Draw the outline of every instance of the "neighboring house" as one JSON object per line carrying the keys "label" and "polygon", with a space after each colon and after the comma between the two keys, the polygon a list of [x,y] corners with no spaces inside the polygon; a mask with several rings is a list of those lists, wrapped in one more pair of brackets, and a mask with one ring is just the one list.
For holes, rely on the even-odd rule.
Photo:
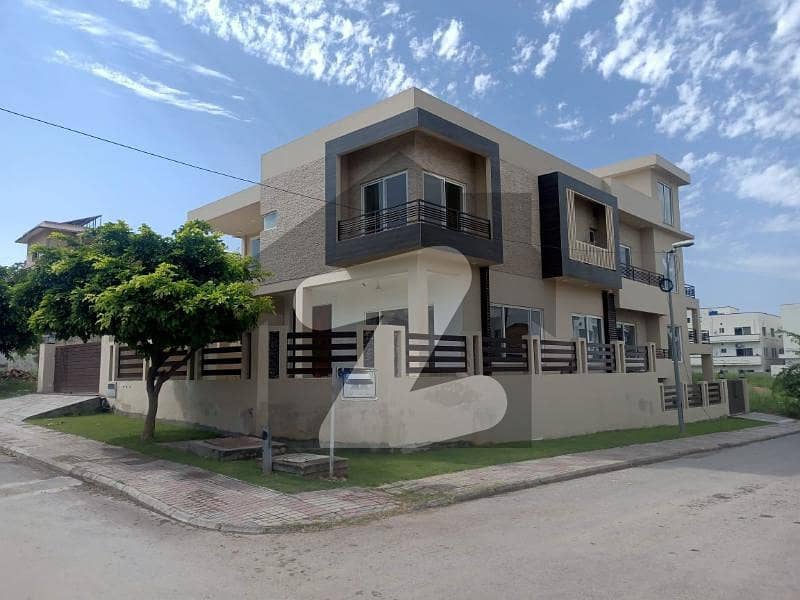
{"label": "neighboring house", "polygon": [[[769,372],[771,366],[781,362],[780,354],[783,342],[779,334],[780,320],[776,315],[758,312],[741,312],[738,308],[730,306],[701,308],[700,313],[702,335],[708,335],[713,351],[713,360],[715,371],[720,374],[737,375],[759,372]],[[696,369],[701,366],[700,361],[692,356],[692,364]]]}
{"label": "neighboring house", "polygon": [[[783,360],[783,364],[775,364],[771,366],[771,374],[776,375],[786,368],[800,363],[800,344],[792,337],[782,333],[783,346],[783,350],[779,357]],[[794,303],[792,304],[782,304],[780,307],[780,328],[782,331],[800,334],[800,304]]]}
{"label": "neighboring house", "polygon": [[[238,401],[226,397],[221,409],[200,360],[193,366],[195,388],[184,382],[163,390],[165,416],[257,433],[267,419],[276,437],[317,438],[329,406],[331,362],[350,354],[379,367],[379,402],[350,409],[360,414],[335,425],[344,443],[378,445],[420,443],[410,434],[398,439],[391,426],[412,412],[408,390],[424,380],[430,401],[459,406],[465,394],[437,392],[437,381],[490,372],[503,386],[509,404],[503,422],[492,428],[477,423],[472,431],[490,431],[483,439],[511,439],[509,418],[524,422],[530,436],[541,437],[675,421],[669,410],[675,383],[670,357],[673,350],[681,359],[681,383],[689,384],[689,420],[727,411],[718,383],[708,389],[692,385],[688,355],[702,355],[707,380],[712,380],[711,349],[698,332],[679,321],[674,350],[668,335],[668,296],[659,287],[666,272],[665,251],[675,242],[693,238],[681,228],[679,190],[690,182],[689,174],[655,154],[588,171],[545,152],[414,87],[261,156],[261,184],[190,211],[189,218],[207,220],[220,232],[240,238],[243,254],[257,257],[271,274],[258,291],[274,297],[277,310],[244,343]],[[678,251],[673,297],[676,315],[699,314],[694,287],[684,282],[682,254]],[[139,366],[130,381],[117,377],[116,406],[134,413],[144,408]],[[192,411],[188,398],[194,392],[202,407]],[[480,411],[463,409],[474,422]],[[434,251],[444,246],[457,254]]]}
{"label": "neighboring house", "polygon": [[62,222],[48,221],[43,221],[19,237],[15,242],[27,245],[26,266],[30,266],[35,262],[36,258],[34,247],[38,245],[43,246],[52,246],[60,242],[50,236],[57,232],[69,236],[75,236],[87,229],[94,227],[100,223],[101,215],[94,216]]}
{"label": "neighboring house", "polygon": [[[48,339],[40,345],[38,360],[38,392],[77,393],[98,393],[100,384],[100,339],[83,343],[80,339],[62,340],[58,341]],[[27,245],[26,266],[31,266],[37,261],[35,246],[53,247],[64,242],[51,235],[58,232],[67,236],[76,236],[82,232],[98,225],[101,219],[101,215],[87,217],[63,222],[43,221],[19,237],[15,242]],[[25,361],[28,365],[34,360],[29,355]]]}

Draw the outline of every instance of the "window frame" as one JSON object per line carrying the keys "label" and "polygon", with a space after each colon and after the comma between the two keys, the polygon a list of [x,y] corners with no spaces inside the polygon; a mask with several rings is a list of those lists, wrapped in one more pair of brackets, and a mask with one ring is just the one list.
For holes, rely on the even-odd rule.
{"label": "window frame", "polygon": [[[262,227],[264,231],[272,231],[277,229],[278,225],[279,211],[276,209],[268,212],[262,215]],[[274,216],[274,222],[271,226],[267,226],[267,217]]]}
{"label": "window frame", "polygon": [[[604,321],[602,317],[596,315],[585,313],[586,314],[575,313],[571,313],[571,323],[573,326],[573,337],[584,339],[588,344],[592,342],[589,341],[589,319],[596,319],[600,325],[599,329],[600,339],[598,344],[605,344]],[[574,317],[583,318],[586,332],[586,337],[579,336],[575,335],[574,326]]]}
{"label": "window frame", "polygon": [[[632,261],[632,251],[631,247],[625,244],[619,244],[620,254],[620,264],[622,264],[630,267],[633,266]],[[628,262],[624,262],[622,259],[626,254],[623,249],[627,251]]]}
{"label": "window frame", "polygon": [[[461,205],[458,212],[467,213],[465,209],[467,184],[430,171],[423,171],[422,176],[423,180],[422,191],[422,198],[423,202],[428,202],[439,205],[446,209],[446,191],[445,184],[448,183],[457,186],[461,188]],[[439,179],[441,184],[440,187],[441,198],[442,202],[439,203],[426,199],[425,194],[425,176],[427,175]]]}
{"label": "window frame", "polygon": [[635,323],[630,322],[618,321],[617,324],[622,333],[622,337],[621,341],[625,344],[624,333],[624,328],[627,327],[632,328],[633,331],[634,343],[633,345],[625,345],[628,347],[636,347],[638,342],[637,327]]}
{"label": "window frame", "polygon": [[[490,315],[492,308],[498,308],[502,310],[502,319],[503,333],[502,338],[507,338],[506,326],[507,322],[506,314],[506,310],[510,308],[515,309],[528,311],[528,335],[531,336],[537,335],[542,339],[544,331],[543,316],[544,310],[539,308],[500,303],[490,303]],[[535,312],[539,314],[539,330],[538,334],[533,332],[533,313]]]}
{"label": "window frame", "polygon": [[[656,182],[659,201],[661,203],[662,217],[662,222],[673,227],[675,223],[674,198],[672,186],[662,181],[658,180]],[[669,192],[668,203],[663,195],[664,190]],[[667,205],[669,208],[669,212],[667,215]],[[667,218],[669,215],[669,221]]]}
{"label": "window frame", "polygon": [[[373,212],[378,212],[387,208],[386,203],[387,198],[386,189],[386,180],[402,175],[405,175],[405,202],[402,204],[407,204],[409,200],[409,185],[408,168],[400,171],[373,179],[369,181],[365,182],[360,185],[360,206],[362,214],[370,214]],[[381,191],[379,201],[379,207],[377,211],[371,211],[368,213],[365,210],[365,188],[378,183],[381,183]]]}

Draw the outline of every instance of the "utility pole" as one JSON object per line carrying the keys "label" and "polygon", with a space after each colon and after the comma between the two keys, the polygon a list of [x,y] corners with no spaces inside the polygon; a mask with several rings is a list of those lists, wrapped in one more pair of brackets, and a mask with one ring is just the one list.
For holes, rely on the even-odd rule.
{"label": "utility pole", "polygon": [[661,289],[667,293],[668,297],[670,328],[671,351],[676,391],[676,397],[679,431],[681,435],[685,433],[684,404],[684,390],[683,385],[680,380],[680,372],[677,348],[678,348],[678,343],[674,318],[673,303],[672,295],[677,277],[676,260],[676,249],[688,247],[694,244],[693,239],[680,242],[674,243],[669,251],[667,251],[667,278],[668,282]]}

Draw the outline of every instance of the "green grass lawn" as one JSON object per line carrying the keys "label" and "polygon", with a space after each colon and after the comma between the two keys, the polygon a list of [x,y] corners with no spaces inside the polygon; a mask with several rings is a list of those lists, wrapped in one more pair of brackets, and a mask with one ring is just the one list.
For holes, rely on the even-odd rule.
{"label": "green grass lawn", "polygon": [[[177,450],[160,446],[158,442],[165,442],[214,437],[213,432],[177,425],[160,423],[156,427],[156,443],[146,443],[141,440],[142,421],[136,418],[107,413],[95,415],[38,419],[30,419],[30,423],[132,449],[154,457],[197,466],[255,484],[290,493],[294,492],[351,485],[362,486],[376,486],[386,483],[499,464],[628,445],[672,439],[678,437],[677,426],[665,426],[604,432],[588,435],[526,443],[464,448],[440,448],[408,454],[375,453],[341,450],[336,454],[350,459],[350,475],[347,481],[304,480],[298,477],[277,473],[268,477],[261,474],[259,460],[225,462],[199,457]],[[730,431],[762,425],[756,421],[734,418],[722,419],[687,424],[687,435],[692,436],[723,431]]]}
{"label": "green grass lawn", "polygon": [[21,395],[32,393],[36,390],[36,380],[30,380],[6,378],[0,378],[0,399],[8,398]]}

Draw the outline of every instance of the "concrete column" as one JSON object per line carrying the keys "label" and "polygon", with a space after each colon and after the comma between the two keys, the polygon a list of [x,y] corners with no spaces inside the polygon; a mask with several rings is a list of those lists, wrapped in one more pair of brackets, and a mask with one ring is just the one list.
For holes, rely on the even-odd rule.
{"label": "concrete column", "polygon": [[55,348],[55,344],[40,344],[39,355],[37,390],[38,393],[52,393],[54,389]]}
{"label": "concrete column", "polygon": [[306,288],[299,286],[295,292],[294,306],[296,322],[296,331],[300,332],[312,330],[312,322],[313,292],[311,288]]}
{"label": "concrete column", "polygon": [[709,406],[709,398],[708,381],[701,381],[700,383],[702,403],[704,407]]}
{"label": "concrete column", "polygon": [[479,374],[479,369],[476,362],[475,341],[475,335],[466,335],[465,337],[466,365],[467,369],[466,371],[467,375]]}
{"label": "concrete column", "polygon": [[577,373],[588,373],[588,357],[587,353],[588,349],[586,340],[579,338],[574,338],[574,342],[576,346],[577,366]]}
{"label": "concrete column", "polygon": [[100,370],[98,394],[102,395],[106,395],[108,391],[108,386],[109,382],[115,379],[115,355],[117,350],[112,338],[109,336],[101,336]]}
{"label": "concrete column", "polygon": [[409,332],[414,333],[421,333],[425,334],[429,333],[428,328],[428,310],[429,302],[428,273],[424,266],[420,262],[421,258],[417,257],[413,265],[408,272],[408,310]]}
{"label": "concrete column", "polygon": [[701,355],[701,363],[703,379],[706,381],[714,381],[715,377],[713,361],[713,356],[710,354]]}
{"label": "concrete column", "polygon": [[473,373],[476,375],[484,375],[483,354],[483,337],[480,333],[473,336],[473,351],[474,369]]}

